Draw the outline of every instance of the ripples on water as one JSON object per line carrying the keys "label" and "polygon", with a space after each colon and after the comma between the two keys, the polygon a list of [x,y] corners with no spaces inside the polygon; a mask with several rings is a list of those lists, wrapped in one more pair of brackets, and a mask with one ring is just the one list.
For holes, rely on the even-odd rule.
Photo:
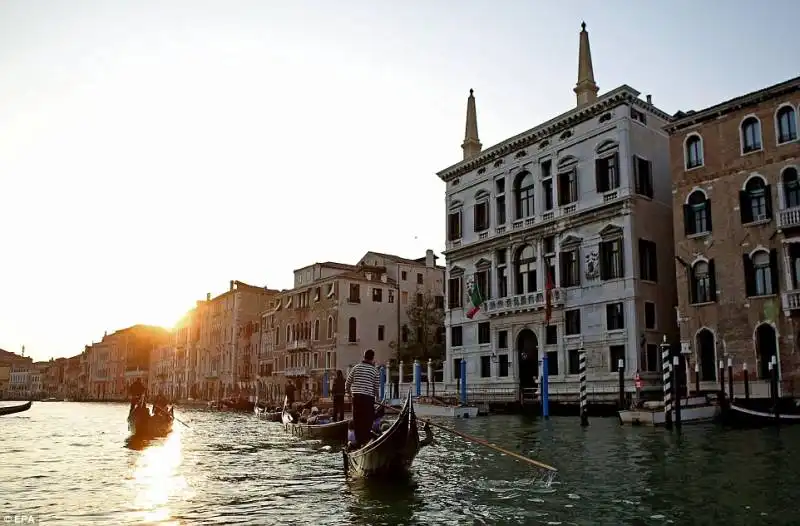
{"label": "ripples on water", "polygon": [[799,524],[796,502],[800,494],[799,429],[726,432],[711,425],[686,426],[681,437],[656,429],[620,427],[614,419],[593,419],[589,428],[581,429],[576,418],[554,418],[547,422],[509,415],[452,422],[458,428],[560,468],[558,480],[548,489],[532,480],[530,469],[517,461],[438,431],[436,447],[422,449],[411,478],[386,485],[344,480],[341,454],[336,448],[287,436],[279,425],[256,420],[252,415],[176,410],[176,415],[191,425],[189,429],[177,423],[170,437],[147,444],[127,444],[126,404],[37,403],[30,411],[0,418],[0,513],[38,514],[45,524],[248,524],[383,525],[416,524],[685,525],[764,525]]}

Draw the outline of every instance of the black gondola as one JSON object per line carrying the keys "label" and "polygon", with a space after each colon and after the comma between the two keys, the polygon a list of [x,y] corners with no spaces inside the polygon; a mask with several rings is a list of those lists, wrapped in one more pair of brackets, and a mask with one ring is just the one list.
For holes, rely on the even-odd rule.
{"label": "black gondola", "polygon": [[343,443],[347,441],[348,427],[348,420],[333,422],[326,424],[308,424],[297,422],[288,409],[288,402],[285,400],[281,418],[285,430],[295,436],[308,439],[315,439],[333,442]]}
{"label": "black gondola", "polygon": [[723,425],[741,428],[757,428],[777,425],[782,426],[796,424],[800,424],[800,409],[793,400],[783,399],[779,401],[777,415],[771,402],[764,400],[736,401],[723,406],[722,419]]}
{"label": "black gondola", "polygon": [[425,431],[429,435],[424,444],[420,440],[417,425],[417,420],[414,410],[411,390],[395,422],[379,437],[357,450],[343,452],[346,473],[355,477],[386,477],[401,476],[408,473],[414,460],[422,446],[428,443],[433,439],[429,428]]}
{"label": "black gondola", "polygon": [[26,411],[30,409],[32,405],[32,401],[26,402],[28,403],[12,406],[0,407],[0,416],[9,415]]}
{"label": "black gondola", "polygon": [[165,436],[172,431],[174,419],[174,411],[172,406],[168,410],[160,408],[154,408],[153,414],[143,401],[131,406],[127,420],[129,431],[131,436],[139,438],[156,438]]}

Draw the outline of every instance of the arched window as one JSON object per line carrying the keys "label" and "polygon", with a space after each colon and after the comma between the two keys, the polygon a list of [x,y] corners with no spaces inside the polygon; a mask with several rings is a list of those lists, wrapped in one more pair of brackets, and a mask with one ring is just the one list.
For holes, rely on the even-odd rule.
{"label": "arched window", "polygon": [[350,317],[348,321],[348,342],[357,342],[357,322],[355,317]]}
{"label": "arched window", "polygon": [[797,130],[796,113],[793,107],[789,106],[783,106],[777,112],[776,117],[778,144],[794,141],[797,139]]}
{"label": "arched window", "polygon": [[744,224],[771,219],[772,215],[772,208],[770,187],[765,182],[763,178],[756,176],[749,179],[746,184],[744,190],[740,191],[740,210],[741,222]]}
{"label": "arched window", "polygon": [[333,339],[334,331],[334,325],[333,318],[329,316],[328,318],[327,325],[327,339]]}
{"label": "arched window", "polygon": [[525,171],[517,175],[514,184],[514,191],[516,208],[515,213],[515,219],[521,219],[531,217],[535,214],[534,201],[534,190],[535,184],[533,176],[530,172]]}
{"label": "arched window", "polygon": [[406,343],[408,342],[409,330],[407,326],[408,325],[403,325],[401,331],[401,339],[402,343]]}
{"label": "arched window", "polygon": [[314,321],[313,339],[314,341],[318,341],[320,337],[320,320],[318,319]]}
{"label": "arched window", "polygon": [[713,260],[708,261],[699,261],[694,264],[691,269],[691,281],[692,287],[690,300],[692,304],[701,304],[716,301],[715,265]]}
{"label": "arched window", "polygon": [[532,245],[525,245],[516,252],[514,260],[516,294],[522,294],[528,292],[535,292],[537,287],[536,270],[535,264],[536,260],[534,251]]}
{"label": "arched window", "polygon": [[695,190],[690,195],[684,207],[684,222],[685,232],[686,236],[710,232],[712,231],[712,227],[711,206],[710,201],[703,192],[699,190]]}
{"label": "arched window", "polygon": [[286,341],[287,343],[291,341],[292,339],[292,335],[291,326],[287,325],[286,328]]}
{"label": "arched window", "polygon": [[800,180],[798,180],[798,172],[796,168],[792,167],[788,167],[783,171],[781,175],[784,193],[784,208],[792,208],[800,206]]}
{"label": "arched window", "polygon": [[702,143],[701,137],[697,135],[692,135],[686,139],[685,146],[685,156],[686,170],[702,166],[704,163]]}
{"label": "arched window", "polygon": [[741,125],[741,135],[742,153],[744,154],[755,151],[761,150],[762,146],[760,123],[756,117],[751,116],[746,118]]}
{"label": "arched window", "polygon": [[760,250],[750,255],[747,254],[743,255],[743,260],[745,275],[746,292],[748,297],[773,295],[777,293],[778,285],[777,251]]}

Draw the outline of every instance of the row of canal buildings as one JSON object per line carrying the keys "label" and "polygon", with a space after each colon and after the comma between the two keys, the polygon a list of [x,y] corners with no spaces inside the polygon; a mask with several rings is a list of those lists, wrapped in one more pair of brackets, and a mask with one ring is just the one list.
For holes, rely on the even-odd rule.
{"label": "row of canal buildings", "polygon": [[[396,356],[397,341],[414,341],[421,327],[413,327],[407,310],[417,302],[430,302],[443,313],[444,328],[423,328],[420,338],[447,345],[438,389],[455,390],[465,359],[469,390],[504,390],[514,396],[540,379],[541,357],[547,352],[551,395],[573,397],[577,390],[579,353],[587,352],[590,393],[616,393],[619,360],[629,381],[638,374],[646,388],[658,386],[662,338],[687,354],[688,376],[699,375],[703,388],[714,388],[720,363],[732,362],[737,380],[746,366],[751,372],[753,396],[765,395],[770,357],[776,355],[783,393],[795,392],[800,364],[796,321],[800,306],[800,168],[797,120],[800,102],[800,77],[699,110],[668,114],[627,84],[600,95],[595,79],[586,26],[580,32],[575,108],[484,150],[480,141],[475,96],[469,92],[462,160],[436,174],[446,185],[445,210],[446,234],[445,266],[439,266],[431,250],[418,261],[369,251],[357,264],[319,263],[295,270],[293,290],[276,291],[232,281],[228,292],[199,302],[171,334],[137,326],[106,336],[77,358],[84,368],[84,388],[91,397],[122,396],[125,384],[138,375],[147,377],[152,389],[205,399],[253,386],[280,391],[289,379],[308,391],[319,391],[324,370],[346,369],[370,346],[384,363]],[[154,334],[155,341],[143,340],[131,365],[130,333]],[[473,285],[484,299],[476,316],[470,317]]]}

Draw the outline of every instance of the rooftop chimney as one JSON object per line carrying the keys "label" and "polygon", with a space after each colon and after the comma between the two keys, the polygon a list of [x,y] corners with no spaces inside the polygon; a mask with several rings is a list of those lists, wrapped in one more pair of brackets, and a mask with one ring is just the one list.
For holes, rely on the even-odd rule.
{"label": "rooftop chimney", "polygon": [[231,290],[231,292],[234,288],[234,280],[230,280],[229,283],[229,290]]}
{"label": "rooftop chimney", "polygon": [[206,297],[206,301],[210,301],[211,299],[211,293],[207,293]]}
{"label": "rooftop chimney", "polygon": [[426,267],[431,268],[435,267],[435,260],[434,251],[430,249],[426,249]]}
{"label": "rooftop chimney", "polygon": [[648,105],[652,105],[652,95],[649,94],[646,96],[646,100]]}

